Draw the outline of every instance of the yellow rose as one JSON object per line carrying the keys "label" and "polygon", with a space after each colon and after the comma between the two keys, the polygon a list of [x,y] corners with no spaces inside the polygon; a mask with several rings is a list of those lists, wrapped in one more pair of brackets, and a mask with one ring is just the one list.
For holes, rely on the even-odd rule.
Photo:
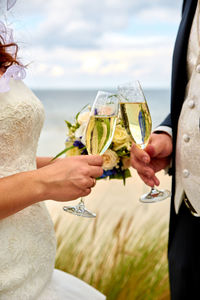
{"label": "yellow rose", "polygon": [[126,128],[124,128],[119,124],[117,124],[113,138],[112,143],[113,141],[114,146],[113,149],[116,150],[117,150],[125,146],[129,148],[131,147],[129,147],[131,143],[131,142],[130,138],[125,129]]}
{"label": "yellow rose", "polygon": [[87,123],[89,119],[90,115],[90,112],[89,111],[85,111],[87,112],[80,113],[77,120],[80,125],[84,124],[82,123]]}
{"label": "yellow rose", "polygon": [[[81,151],[83,151],[77,147],[75,147],[71,149],[66,152],[66,156],[74,156],[81,155]],[[73,142],[66,142],[65,144],[66,148],[71,147],[73,144]]]}
{"label": "yellow rose", "polygon": [[103,162],[103,169],[106,170],[110,170],[117,166],[118,161],[119,163],[119,158],[115,152],[110,149],[108,149],[108,151],[107,149],[103,155],[102,154]]}

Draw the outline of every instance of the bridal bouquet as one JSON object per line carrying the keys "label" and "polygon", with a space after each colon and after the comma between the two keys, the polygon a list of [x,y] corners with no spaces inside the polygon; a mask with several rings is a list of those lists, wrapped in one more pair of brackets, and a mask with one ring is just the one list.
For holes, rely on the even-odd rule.
{"label": "bridal bouquet", "polygon": [[[130,165],[130,156],[131,140],[124,127],[121,118],[118,118],[116,127],[112,142],[109,148],[105,152],[102,156],[104,161],[103,165],[104,173],[99,179],[105,178],[114,179],[122,179],[125,185],[126,178],[131,177],[131,174],[129,169]],[[55,157],[56,158],[65,153],[67,156],[82,155],[88,155],[87,150],[85,144],[85,132],[86,128],[90,115],[90,106],[86,106],[82,110],[77,113],[74,119],[73,124],[66,120],[65,122],[67,127],[67,138],[65,142],[66,148]],[[87,107],[87,111],[85,111],[86,107]]]}

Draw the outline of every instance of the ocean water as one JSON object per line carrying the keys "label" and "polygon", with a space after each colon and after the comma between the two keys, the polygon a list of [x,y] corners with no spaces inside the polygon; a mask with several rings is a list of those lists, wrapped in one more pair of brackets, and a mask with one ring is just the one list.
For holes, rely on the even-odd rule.
{"label": "ocean water", "polygon": [[[43,129],[40,138],[38,146],[38,155],[43,156],[54,156],[62,150],[64,149],[64,144],[66,137],[67,129],[64,120],[73,121],[74,118],[77,112],[80,111],[83,106],[87,104],[92,104],[96,96],[97,90],[34,90],[35,94],[36,94],[43,104],[45,109],[46,117]],[[170,108],[170,90],[151,90],[144,90],[144,91],[152,118],[153,128],[159,125],[169,112]],[[108,90],[111,92],[113,90]]]}

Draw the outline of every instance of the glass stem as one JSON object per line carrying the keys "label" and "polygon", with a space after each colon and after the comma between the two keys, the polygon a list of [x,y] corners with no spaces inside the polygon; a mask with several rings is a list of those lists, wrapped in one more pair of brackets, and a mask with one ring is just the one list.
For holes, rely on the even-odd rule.
{"label": "glass stem", "polygon": [[151,197],[156,197],[160,194],[163,192],[161,192],[154,186],[153,188],[152,186],[150,193]]}
{"label": "glass stem", "polygon": [[77,206],[77,209],[80,211],[78,212],[83,212],[85,210],[85,206],[84,201],[82,196],[80,200],[80,201]]}

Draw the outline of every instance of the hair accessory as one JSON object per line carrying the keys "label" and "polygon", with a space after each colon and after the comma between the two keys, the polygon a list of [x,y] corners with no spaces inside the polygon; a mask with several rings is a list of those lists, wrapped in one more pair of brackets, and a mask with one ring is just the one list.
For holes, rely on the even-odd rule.
{"label": "hair accessory", "polygon": [[[0,78],[0,93],[8,92],[10,89],[10,87],[9,82],[10,84],[10,79],[12,78],[16,80],[22,80],[25,78],[26,74],[26,72],[23,66],[15,64],[14,64],[10,66],[9,66],[5,72]],[[9,28],[7,28],[5,24],[1,21],[0,22],[0,36],[2,40],[2,43],[6,45],[14,43],[13,34],[13,30]],[[16,49],[14,45],[13,46],[7,47],[6,51],[12,56],[16,55],[15,54]],[[12,1],[12,2],[14,6],[14,1]]]}
{"label": "hair accessory", "polygon": [[0,93],[4,93],[9,91],[10,89],[10,80],[11,78],[15,80],[22,80],[24,79],[26,75],[26,71],[25,71],[24,67],[23,67],[19,65],[11,65],[6,71],[0,78]]}
{"label": "hair accessory", "polygon": [[7,10],[9,10],[14,6],[17,1],[18,0],[7,0]]}

